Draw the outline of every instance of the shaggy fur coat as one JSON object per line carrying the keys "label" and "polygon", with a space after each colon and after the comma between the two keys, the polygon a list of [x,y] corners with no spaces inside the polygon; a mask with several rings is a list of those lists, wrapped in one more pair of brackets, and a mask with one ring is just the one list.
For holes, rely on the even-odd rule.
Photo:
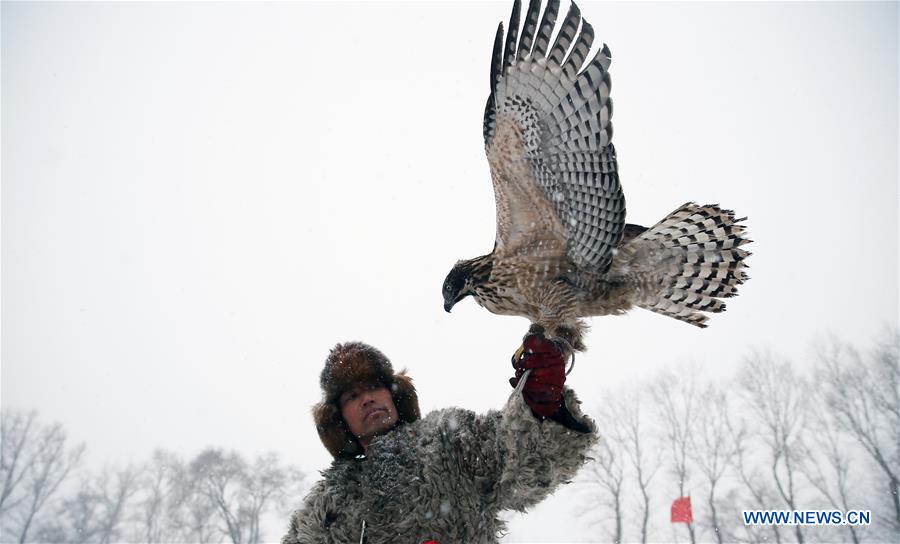
{"label": "shaggy fur coat", "polygon": [[533,416],[518,388],[501,411],[492,410],[482,416],[460,408],[438,410],[415,422],[401,425],[372,441],[364,458],[335,460],[307,496],[301,509],[294,513],[282,544],[336,543],[343,544],[419,543],[433,538],[441,544],[466,543],[495,543],[506,527],[497,515],[504,510],[524,511],[550,495],[560,484],[568,482],[585,462],[590,448],[598,439],[595,423],[581,412],[576,394],[566,387],[564,401],[573,417],[589,429],[588,433],[571,430],[553,420],[541,421]]}

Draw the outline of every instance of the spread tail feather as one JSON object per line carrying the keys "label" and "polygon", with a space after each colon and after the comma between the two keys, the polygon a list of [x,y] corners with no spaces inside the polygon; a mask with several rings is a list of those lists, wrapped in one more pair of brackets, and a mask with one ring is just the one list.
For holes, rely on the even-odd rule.
{"label": "spread tail feather", "polygon": [[639,307],[704,328],[709,317],[706,312],[717,313],[725,311],[726,305],[721,299],[736,296],[738,286],[747,280],[745,259],[751,254],[740,247],[752,241],[744,237],[746,228],[742,223],[746,218],[736,218],[733,212],[714,205],[699,206],[694,203],[686,203],[640,235],[636,241],[645,241],[661,245],[671,257],[666,262],[659,290],[637,303]]}

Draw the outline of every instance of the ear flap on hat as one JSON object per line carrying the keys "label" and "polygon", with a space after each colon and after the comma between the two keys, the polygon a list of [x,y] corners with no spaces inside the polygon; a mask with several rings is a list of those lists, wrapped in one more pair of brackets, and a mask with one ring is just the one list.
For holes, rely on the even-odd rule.
{"label": "ear flap on hat", "polygon": [[348,430],[337,407],[330,403],[318,403],[313,408],[313,415],[319,437],[326,448],[334,458],[342,457],[351,458],[362,453],[362,448],[356,439]]}
{"label": "ear flap on hat", "polygon": [[407,374],[405,370],[393,376],[393,383],[391,388],[393,400],[398,414],[398,419],[406,423],[410,423],[419,419],[420,415],[417,394],[411,378]]}

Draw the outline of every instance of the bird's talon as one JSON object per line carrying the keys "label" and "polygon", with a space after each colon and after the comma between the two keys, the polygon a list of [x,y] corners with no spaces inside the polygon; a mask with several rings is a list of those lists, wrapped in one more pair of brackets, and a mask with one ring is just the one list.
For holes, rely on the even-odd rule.
{"label": "bird's talon", "polygon": [[519,346],[515,352],[513,356],[512,361],[514,365],[523,357],[526,352],[526,350],[524,344]]}
{"label": "bird's talon", "polygon": [[565,373],[567,377],[570,373],[571,373],[574,368],[575,364],[575,352],[573,351],[569,351],[570,359],[568,367]]}

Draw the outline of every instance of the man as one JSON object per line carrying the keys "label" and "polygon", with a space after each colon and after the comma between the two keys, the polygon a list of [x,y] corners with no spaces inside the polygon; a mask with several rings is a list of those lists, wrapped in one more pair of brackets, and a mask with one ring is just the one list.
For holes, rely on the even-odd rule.
{"label": "man", "polygon": [[574,392],[565,387],[565,354],[555,343],[537,334],[526,336],[519,357],[514,357],[515,377],[509,379],[515,390],[502,410],[479,415],[459,408],[437,410],[420,419],[416,390],[406,372],[394,373],[391,363],[379,350],[360,342],[338,344],[329,354],[320,378],[324,398],[313,410],[319,437],[335,459],[292,517],[282,544],[331,543],[494,543],[505,527],[497,515],[504,510],[524,511],[552,493],[559,485],[571,479],[586,460],[586,454],[597,439],[595,423],[581,412]]}

